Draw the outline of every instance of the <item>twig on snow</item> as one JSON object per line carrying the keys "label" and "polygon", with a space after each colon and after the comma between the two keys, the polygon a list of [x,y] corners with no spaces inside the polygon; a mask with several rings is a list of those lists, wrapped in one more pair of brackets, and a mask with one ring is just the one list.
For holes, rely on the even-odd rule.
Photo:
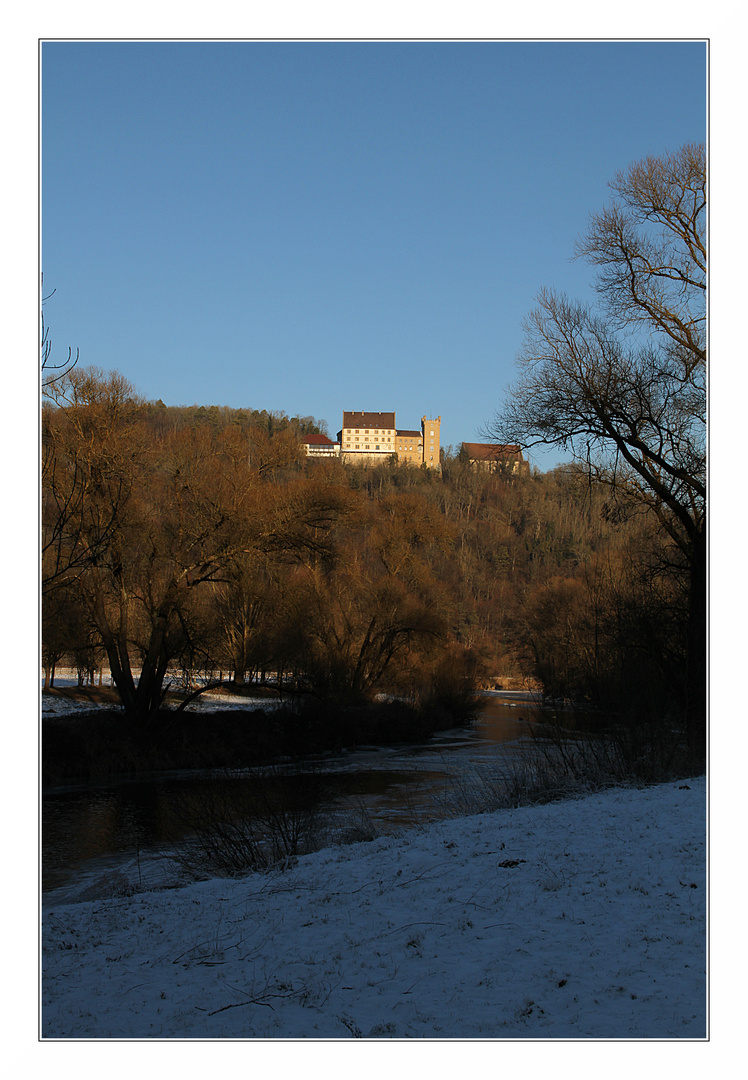
{"label": "twig on snow", "polygon": [[268,1002],[257,999],[249,999],[247,1001],[224,1006],[216,1010],[209,1012],[209,1016],[215,1015],[224,1011],[235,1008],[243,1007],[254,1004],[257,1005],[262,1005],[269,1008],[274,1011],[273,1006]]}
{"label": "twig on snow", "polygon": [[448,862],[443,862],[427,868],[422,872],[414,877],[397,883],[396,887],[403,887],[417,881],[426,874],[442,866],[448,865]]}
{"label": "twig on snow", "polygon": [[416,925],[436,925],[445,926],[446,924],[442,922],[428,921],[415,921],[401,926],[387,932],[386,937],[396,933],[401,930],[403,930]]}

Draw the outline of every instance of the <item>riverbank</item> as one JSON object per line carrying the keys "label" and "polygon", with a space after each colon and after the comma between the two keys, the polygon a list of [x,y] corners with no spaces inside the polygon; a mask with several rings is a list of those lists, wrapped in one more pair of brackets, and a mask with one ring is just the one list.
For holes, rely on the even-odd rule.
{"label": "riverbank", "polygon": [[245,768],[280,761],[286,761],[368,745],[401,745],[421,743],[435,733],[470,723],[480,711],[483,699],[466,697],[458,703],[431,702],[419,707],[399,700],[380,700],[355,707],[335,708],[321,702],[290,703],[276,699],[244,697],[201,701],[201,707],[183,711],[163,710],[147,728],[135,728],[120,709],[113,709],[108,700],[94,701],[76,694],[56,695],[43,692],[41,755],[43,788],[70,783],[96,782],[141,774],[171,770]]}
{"label": "riverbank", "polygon": [[331,848],[302,857],[284,869],[142,893],[135,880],[120,884],[127,895],[52,906],[43,919],[42,1036],[48,1039],[134,1038],[157,1039],[352,1039],[704,1039],[706,1032],[705,925],[705,779],[701,777],[644,789],[612,789],[584,798],[451,820],[364,843]]}

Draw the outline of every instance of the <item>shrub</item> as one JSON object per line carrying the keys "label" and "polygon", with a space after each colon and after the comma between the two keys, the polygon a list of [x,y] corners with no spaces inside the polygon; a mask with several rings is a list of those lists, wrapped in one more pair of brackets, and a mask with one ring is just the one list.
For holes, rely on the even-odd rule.
{"label": "shrub", "polygon": [[313,773],[293,773],[282,767],[272,767],[249,777],[226,771],[209,776],[197,791],[192,791],[175,804],[173,813],[186,837],[177,847],[176,855],[183,867],[194,874],[234,874],[270,867],[317,847],[322,825],[316,806],[319,783]]}

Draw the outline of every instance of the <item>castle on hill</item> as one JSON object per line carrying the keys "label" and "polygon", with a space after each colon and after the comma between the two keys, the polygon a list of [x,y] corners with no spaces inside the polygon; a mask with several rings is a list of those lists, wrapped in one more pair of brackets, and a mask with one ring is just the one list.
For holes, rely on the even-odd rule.
{"label": "castle on hill", "polygon": [[338,434],[338,443],[343,461],[374,464],[394,454],[398,461],[440,469],[440,429],[441,417],[431,419],[422,416],[420,429],[397,429],[395,412],[353,412],[343,412],[343,425]]}
{"label": "castle on hill", "polygon": [[[440,471],[440,435],[441,415],[435,418],[421,417],[420,429],[397,429],[395,412],[344,411],[342,427],[335,443],[325,435],[315,434],[306,436],[304,440],[308,455],[316,457],[340,457],[344,462],[374,465],[393,456],[399,461]],[[462,449],[467,452],[472,466],[479,468],[508,466],[513,473],[521,470],[525,464],[519,447],[484,444],[462,443]]]}

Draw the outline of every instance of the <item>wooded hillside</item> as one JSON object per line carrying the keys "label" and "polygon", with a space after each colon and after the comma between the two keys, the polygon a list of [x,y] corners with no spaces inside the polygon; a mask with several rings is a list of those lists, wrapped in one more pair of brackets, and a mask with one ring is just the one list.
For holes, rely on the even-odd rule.
{"label": "wooded hillside", "polygon": [[622,490],[613,498],[574,465],[521,477],[475,470],[457,455],[445,454],[442,474],[393,462],[372,469],[305,457],[300,438],[319,422],[259,411],[224,408],[172,408],[142,401],[118,374],[74,368],[52,388],[43,412],[43,659],[49,673],[64,660],[84,672],[109,666],[127,714],[137,726],[156,723],[167,688],[203,677],[246,683],[282,680],[286,693],[344,706],[367,701],[385,690],[418,702],[472,692],[476,686],[520,685],[523,678],[535,681],[554,697],[572,698],[621,715],[659,717],[676,724],[684,704],[685,650],[682,628],[688,588],[676,548]]}

